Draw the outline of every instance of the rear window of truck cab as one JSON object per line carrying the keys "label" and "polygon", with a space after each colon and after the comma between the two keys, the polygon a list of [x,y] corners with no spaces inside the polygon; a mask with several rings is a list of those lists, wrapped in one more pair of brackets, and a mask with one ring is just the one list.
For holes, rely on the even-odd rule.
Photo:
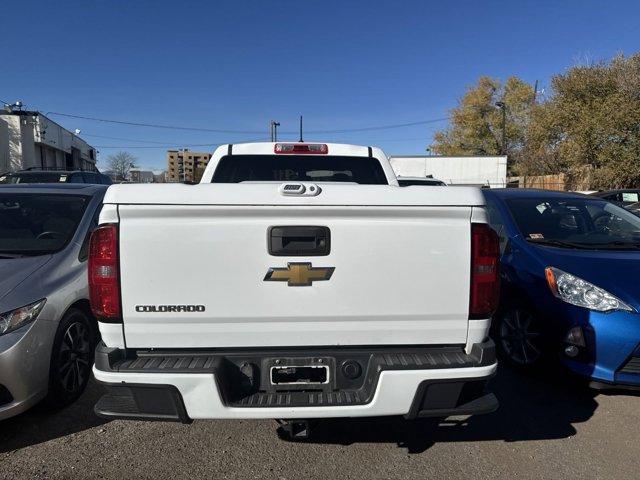
{"label": "rear window of truck cab", "polygon": [[286,156],[266,155],[232,155],[221,158],[217,166],[212,179],[212,183],[231,183],[272,181],[276,182],[295,181],[324,182],[345,182],[361,184],[388,184],[387,180],[380,162],[375,158],[369,157],[290,155]]}

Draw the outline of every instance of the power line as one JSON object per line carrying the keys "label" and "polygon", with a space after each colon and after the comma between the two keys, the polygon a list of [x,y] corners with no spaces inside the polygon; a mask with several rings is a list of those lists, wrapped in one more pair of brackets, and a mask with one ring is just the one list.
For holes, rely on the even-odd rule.
{"label": "power line", "polygon": [[[205,146],[218,145],[222,143],[202,143],[198,144],[182,142],[172,142],[141,139],[125,137],[120,137],[92,134],[83,132],[79,135],[82,137],[91,137],[114,140],[120,140],[141,143],[147,143],[166,146],[182,145],[197,146]],[[376,138],[376,140],[383,142],[414,141],[412,140],[424,140],[426,137],[411,137],[409,138],[393,138],[389,139],[381,138]],[[261,139],[245,140],[241,140],[244,143],[268,141],[268,139],[260,138]],[[125,146],[121,148],[129,148]],[[226,143],[234,143],[232,142],[225,142]]]}
{"label": "power line", "polygon": [[70,114],[58,112],[47,112],[47,115],[54,115],[100,122],[111,123],[134,126],[168,129],[176,130],[197,131],[231,134],[258,134],[265,133],[262,131],[244,131],[234,130],[214,129],[194,127],[172,126],[170,125],[154,124],[107,119]]}
{"label": "power line", "polygon": [[[105,149],[109,148],[116,149],[168,149],[176,148],[199,147],[217,147],[226,143],[214,143],[196,144],[177,142],[175,143],[157,142],[152,143],[161,143],[161,145],[155,146],[144,145],[146,146],[135,145],[96,145],[95,148],[101,148]],[[263,138],[259,138],[257,139],[253,139],[246,141],[246,143],[263,142],[268,140]],[[143,142],[145,141],[129,139],[132,141],[138,141]],[[108,138],[116,138],[114,137],[105,137]]]}
{"label": "power line", "polygon": [[178,148],[176,145],[180,145],[179,149],[180,148],[193,147],[202,147],[206,146],[211,147],[216,147],[222,144],[205,144],[191,145],[173,144],[168,145],[150,146],[136,146],[132,145],[126,146],[100,145],[96,145],[95,148],[110,149],[165,149]]}
{"label": "power line", "polygon": [[163,141],[165,142],[157,141],[145,140],[128,138],[120,137],[107,136],[94,134],[90,134],[81,132],[81,136],[100,138],[114,140],[120,140],[137,142],[142,143],[151,143],[156,144],[165,145],[169,142]]}
{"label": "power line", "polygon": [[376,142],[381,143],[397,142],[418,141],[427,141],[427,137],[412,137],[410,138],[401,138],[385,139],[381,138],[375,139]]}
{"label": "power line", "polygon": [[[226,143],[204,144],[187,144],[181,143],[165,144],[161,142],[152,142],[161,144],[157,146],[124,145],[120,146],[106,145],[96,145],[95,148],[100,148],[107,149],[105,148],[122,149],[162,149],[167,148],[167,149],[179,147],[179,148],[192,147],[217,147]],[[379,143],[388,143],[414,141],[426,141],[425,137],[413,137],[409,138],[379,139],[377,139]],[[243,143],[265,142],[269,139],[255,139],[248,141],[243,141]],[[132,139],[132,141],[145,142],[145,141]],[[234,142],[226,142],[230,144]],[[331,144],[331,141],[326,142]],[[107,138],[113,138],[112,136]]]}
{"label": "power line", "polygon": [[[214,129],[198,127],[189,127],[160,124],[143,123],[93,117],[57,112],[47,112],[47,115],[55,115],[85,120],[109,123],[143,127],[177,130],[192,131],[232,134],[259,134],[263,133],[262,131],[246,130],[236,130]],[[345,133],[369,131],[402,128],[440,122],[449,120],[449,117],[438,118],[406,123],[352,128],[321,130],[310,130],[305,133],[309,134],[318,134]],[[291,131],[279,132],[285,134],[298,134],[298,132]]]}
{"label": "power line", "polygon": [[324,130],[307,131],[306,133],[318,134],[339,133],[345,133],[380,130],[400,128],[427,124],[440,122],[449,120],[449,117],[442,117],[444,118],[439,118],[414,122],[408,123],[388,125],[357,128],[346,129]]}
{"label": "power line", "polygon": [[[80,133],[81,136],[101,138],[106,139],[117,140],[121,140],[142,143],[150,143],[165,146],[185,145],[185,142],[178,142],[156,141],[139,139],[119,137],[107,136],[94,134]],[[203,146],[220,145],[220,143],[207,143],[195,144],[189,143],[188,146]],[[127,146],[122,148],[128,148]]]}

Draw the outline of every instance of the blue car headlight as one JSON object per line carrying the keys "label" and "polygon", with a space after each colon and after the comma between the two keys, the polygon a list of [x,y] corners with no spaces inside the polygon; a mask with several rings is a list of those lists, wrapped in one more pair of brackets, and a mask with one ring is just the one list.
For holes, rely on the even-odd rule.
{"label": "blue car headlight", "polygon": [[596,311],[605,312],[620,310],[624,311],[635,312],[635,309],[607,291],[584,280],[554,267],[547,267],[545,271],[547,282],[553,294],[558,298],[570,304]]}
{"label": "blue car headlight", "polygon": [[46,302],[46,298],[11,311],[0,314],[0,335],[8,333],[34,321],[38,316],[42,310]]}

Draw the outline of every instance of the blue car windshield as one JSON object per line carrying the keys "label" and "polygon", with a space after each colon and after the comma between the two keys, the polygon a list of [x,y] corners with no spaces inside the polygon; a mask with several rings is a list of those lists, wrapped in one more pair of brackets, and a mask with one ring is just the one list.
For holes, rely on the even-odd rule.
{"label": "blue car windshield", "polygon": [[90,197],[64,194],[8,193],[0,193],[0,258],[28,255],[39,255],[53,253],[64,248],[73,236],[89,202]]}
{"label": "blue car windshield", "polygon": [[608,249],[617,249],[640,248],[640,218],[620,207],[605,201],[591,199],[555,198],[519,198],[507,199],[506,203],[522,235],[527,241],[567,248]]}

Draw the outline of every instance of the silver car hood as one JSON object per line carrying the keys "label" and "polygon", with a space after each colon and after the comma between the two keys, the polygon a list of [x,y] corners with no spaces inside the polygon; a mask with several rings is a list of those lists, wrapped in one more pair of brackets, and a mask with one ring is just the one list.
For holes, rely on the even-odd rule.
{"label": "silver car hood", "polygon": [[[12,259],[0,258],[0,301],[16,287],[31,275],[47,263],[51,259],[51,255],[43,255],[39,256],[23,257]],[[2,313],[2,303],[0,303],[0,313]]]}

